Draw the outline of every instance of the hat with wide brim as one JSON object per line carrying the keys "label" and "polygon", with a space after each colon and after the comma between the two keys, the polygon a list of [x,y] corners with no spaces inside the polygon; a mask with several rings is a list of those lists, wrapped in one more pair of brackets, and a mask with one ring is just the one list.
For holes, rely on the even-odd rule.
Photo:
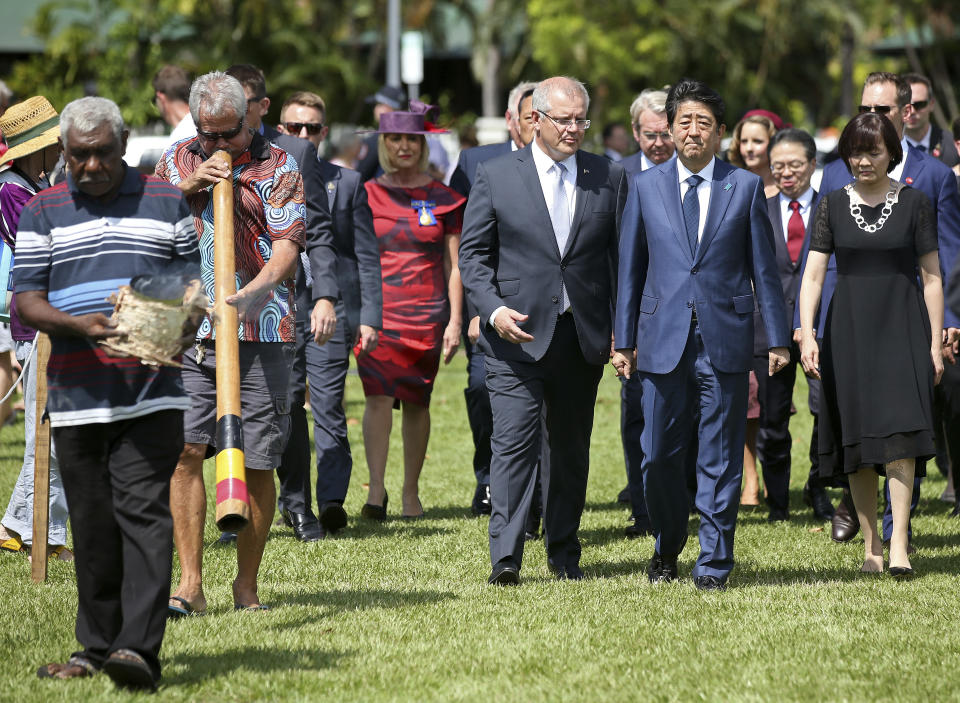
{"label": "hat with wide brim", "polygon": [[8,108],[0,118],[0,128],[9,149],[2,157],[6,160],[14,160],[36,152],[57,143],[59,135],[59,116],[49,101],[44,96],[35,96]]}
{"label": "hat with wide brim", "polygon": [[415,134],[422,135],[446,133],[450,131],[437,127],[427,119],[430,113],[438,109],[434,106],[425,104],[415,99],[410,101],[410,111],[396,111],[384,113],[380,117],[379,128],[375,130],[358,130],[358,134],[374,133],[379,134]]}

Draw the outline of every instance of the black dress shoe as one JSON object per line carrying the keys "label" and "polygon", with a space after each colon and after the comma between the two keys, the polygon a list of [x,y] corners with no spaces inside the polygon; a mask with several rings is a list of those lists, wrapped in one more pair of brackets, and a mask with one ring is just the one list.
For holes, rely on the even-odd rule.
{"label": "black dress shoe", "polygon": [[775,509],[771,509],[767,517],[767,522],[771,523],[780,522],[785,522],[789,521],[789,515],[786,510]]}
{"label": "black dress shoe", "polygon": [[223,531],[217,541],[217,544],[226,546],[235,544],[237,539],[237,533],[233,532]]}
{"label": "black dress shoe", "polygon": [[803,488],[802,496],[804,503],[812,508],[816,518],[824,521],[833,519],[835,511],[824,489],[820,486],[812,487],[809,482]]}
{"label": "black dress shoe", "polygon": [[304,542],[315,542],[323,539],[325,534],[317,519],[311,512],[305,513],[297,513],[288,511],[288,515],[293,529],[294,537],[298,540]]}
{"label": "black dress shoe", "polygon": [[492,511],[490,495],[490,488],[488,484],[479,484],[478,482],[471,506],[471,511],[475,516],[484,515],[490,515]]}
{"label": "black dress shoe", "polygon": [[648,565],[647,572],[648,580],[653,584],[675,581],[678,575],[677,564],[676,558],[665,558],[655,552]]}
{"label": "black dress shoe", "polygon": [[626,538],[630,539],[634,539],[652,534],[652,526],[647,518],[643,518],[633,517],[627,525],[624,531]]}
{"label": "black dress shoe", "polygon": [[712,575],[702,575],[694,578],[694,584],[698,590],[705,591],[721,591],[726,590],[726,585],[724,581]]}
{"label": "black dress shoe", "polygon": [[584,572],[576,565],[567,565],[554,570],[555,575],[557,580],[564,580],[579,581],[584,579]]}
{"label": "black dress shoe", "polygon": [[488,584],[501,586],[514,585],[519,585],[519,568],[508,562],[505,563],[501,562],[494,567],[488,580]]}
{"label": "black dress shoe", "polygon": [[347,515],[342,505],[336,502],[326,502],[320,509],[318,518],[321,526],[327,534],[332,534],[344,528],[347,523]]}
{"label": "black dress shoe", "polygon": [[385,491],[383,506],[367,503],[361,508],[361,517],[368,519],[376,520],[381,522],[386,520],[387,514],[388,495]]}
{"label": "black dress shoe", "polygon": [[856,514],[856,510],[852,500],[852,496],[848,489],[844,489],[843,494],[839,503],[831,520],[831,537],[834,541],[842,543],[848,542],[854,538],[860,529],[859,520]]}
{"label": "black dress shoe", "polygon": [[621,504],[629,504],[631,501],[629,485],[618,493],[617,498],[617,502]]}

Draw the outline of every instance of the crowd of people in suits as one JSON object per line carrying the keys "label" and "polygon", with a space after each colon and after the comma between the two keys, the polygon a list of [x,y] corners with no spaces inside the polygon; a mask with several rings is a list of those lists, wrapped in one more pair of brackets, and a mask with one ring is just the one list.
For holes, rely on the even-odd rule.
{"label": "crowd of people in suits", "polygon": [[[14,276],[20,320],[52,335],[59,382],[78,385],[67,352],[80,344],[107,373],[102,391],[83,391],[88,414],[52,413],[55,439],[71,449],[63,489],[51,492],[55,547],[65,545],[65,513],[89,515],[94,494],[81,490],[76,470],[121,435],[149,457],[151,492],[134,527],[129,516],[139,485],[127,485],[107,502],[115,520],[99,525],[118,546],[113,564],[92,558],[90,529],[75,538],[82,651],[37,673],[63,679],[105,671],[121,685],[156,687],[164,619],[204,615],[203,534],[207,508],[202,463],[232,432],[241,434],[252,520],[244,530],[219,537],[237,548],[234,608],[247,612],[270,610],[257,594],[259,568],[276,509],[299,541],[315,543],[348,527],[345,499],[353,470],[343,395],[352,353],[366,397],[362,431],[370,487],[359,517],[382,522],[389,514],[385,478],[394,410],[401,410],[403,473],[400,517],[422,519],[419,483],[430,435],[430,399],[438,369],[464,347],[467,357],[466,411],[473,441],[474,515],[489,515],[490,585],[519,585],[525,542],[543,536],[549,569],[561,580],[583,579],[578,531],[584,509],[597,388],[607,362],[621,379],[621,429],[627,484],[617,499],[630,507],[624,538],[655,537],[646,573],[651,583],[676,581],[690,513],[698,514],[700,551],[690,575],[699,590],[724,590],[734,565],[734,537],[739,506],[760,505],[762,492],[770,523],[790,520],[792,400],[798,369],[807,375],[813,425],[803,499],[841,542],[864,532],[863,572],[885,571],[900,579],[913,576],[910,519],[929,458],[949,473],[960,416],[960,373],[952,365],[960,335],[960,321],[943,295],[960,246],[960,159],[952,135],[931,124],[933,88],[924,76],[874,73],[866,78],[859,113],[841,133],[837,157],[824,166],[818,191],[812,185],[819,158],[814,138],[765,108],[748,111],[735,125],[723,159],[727,107],[720,94],[700,81],[682,78],[667,88],[643,90],[630,107],[630,127],[605,125],[602,156],[584,150],[591,96],[583,83],[562,75],[516,85],[507,96],[506,141],[462,150],[454,168],[443,155],[434,109],[387,85],[370,98],[377,127],[343,144],[345,167],[319,156],[329,132],[323,97],[301,90],[284,100],[276,130],[263,122],[271,105],[262,71],[242,63],[195,79],[173,65],[154,76],[155,105],[174,133],[152,176],[135,177],[120,161],[127,134],[113,104],[102,99],[68,105],[63,122],[42,96],[13,107],[0,120],[12,161],[0,175],[5,242],[21,249]],[[185,330],[182,374],[123,378],[144,392],[121,412],[111,405],[110,386],[134,371],[101,351],[95,342],[117,334],[101,306],[73,307],[58,248],[80,224],[108,244],[113,231],[79,213],[105,212],[152,192],[170,206],[152,216],[172,229],[170,259],[190,259],[213,302],[213,185],[231,177],[236,188],[237,293],[226,300],[239,309],[242,427],[226,430],[215,414],[216,367],[213,322],[208,318]],[[29,431],[23,469],[0,533],[7,551],[28,551],[33,448]],[[179,582],[131,592],[126,546],[170,565],[173,543],[181,566]],[[181,420],[184,434],[178,458],[150,447],[149,428]],[[137,461],[127,453],[109,454],[101,489]],[[876,526],[877,475],[885,475],[886,510],[881,530]],[[100,445],[71,429],[91,424],[109,428]],[[54,223],[46,212],[68,202],[77,220]],[[126,264],[133,273],[150,268],[141,252],[130,251]],[[58,133],[68,170],[54,177]],[[116,586],[110,603],[97,602],[95,592]],[[307,407],[313,417],[313,459],[307,424]],[[836,509],[826,491],[842,489]],[[626,156],[630,132],[639,150]]]}

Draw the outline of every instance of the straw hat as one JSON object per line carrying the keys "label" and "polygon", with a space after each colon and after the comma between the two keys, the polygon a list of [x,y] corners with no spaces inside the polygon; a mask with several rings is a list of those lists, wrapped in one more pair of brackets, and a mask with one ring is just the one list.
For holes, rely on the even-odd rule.
{"label": "straw hat", "polygon": [[13,160],[23,157],[57,143],[59,135],[59,116],[49,101],[44,96],[35,96],[12,106],[0,117],[0,128],[9,149],[2,157],[6,160]]}

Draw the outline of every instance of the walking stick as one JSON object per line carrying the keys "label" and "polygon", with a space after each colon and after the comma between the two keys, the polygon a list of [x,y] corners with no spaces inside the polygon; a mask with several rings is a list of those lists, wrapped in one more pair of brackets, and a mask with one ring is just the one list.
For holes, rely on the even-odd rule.
{"label": "walking stick", "polygon": [[[215,184],[213,192],[215,300],[214,313],[216,340],[215,344],[217,404],[216,507],[216,524],[222,531],[237,532],[247,524],[251,517],[244,465],[240,395],[238,330],[239,318],[237,308],[224,302],[227,297],[235,294],[234,201],[232,176]],[[226,161],[229,170],[233,167],[230,153],[219,151],[214,155]]]}
{"label": "walking stick", "polygon": [[47,577],[50,478],[49,473],[50,449],[50,420],[45,414],[47,395],[47,367],[51,349],[49,336],[43,333],[38,333],[36,342],[37,352],[35,373],[36,379],[36,427],[34,455],[34,488],[31,563],[31,577],[34,582],[43,583]]}

